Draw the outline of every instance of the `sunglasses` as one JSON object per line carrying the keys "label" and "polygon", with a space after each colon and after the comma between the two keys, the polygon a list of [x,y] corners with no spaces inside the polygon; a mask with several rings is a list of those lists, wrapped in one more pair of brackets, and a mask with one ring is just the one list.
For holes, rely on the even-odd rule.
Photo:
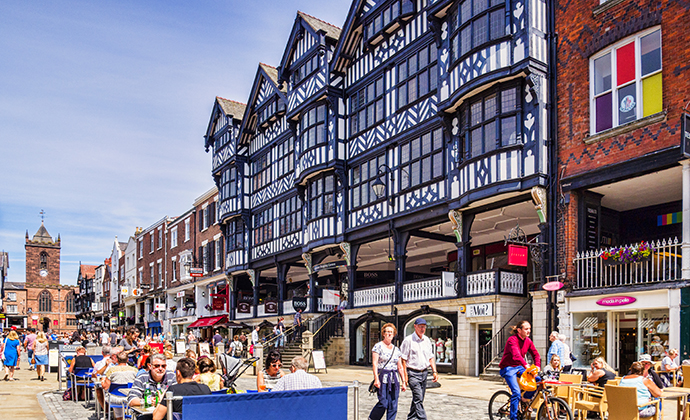
{"label": "sunglasses", "polygon": [[154,368],[165,368],[168,366],[164,364],[157,364],[155,365],[150,365]]}
{"label": "sunglasses", "polygon": [[271,367],[278,368],[283,366],[282,363],[274,363],[270,365],[273,366]]}

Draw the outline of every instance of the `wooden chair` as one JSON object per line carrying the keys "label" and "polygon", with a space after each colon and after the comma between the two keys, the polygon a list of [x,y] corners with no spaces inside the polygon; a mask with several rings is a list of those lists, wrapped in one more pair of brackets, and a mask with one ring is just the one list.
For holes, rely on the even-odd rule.
{"label": "wooden chair", "polygon": [[[576,387],[572,385],[564,385],[560,386],[555,386],[554,391],[555,395],[566,400],[571,407],[573,406],[574,398],[574,392],[573,392]],[[565,382],[569,382],[573,384],[581,384],[583,378],[582,375],[576,374],[559,374],[559,381]]]}
{"label": "wooden chair", "polygon": [[681,368],[683,379],[683,384],[682,386],[686,388],[690,388],[690,366],[682,365]]}
{"label": "wooden chair", "polygon": [[603,388],[596,386],[586,387],[573,388],[571,391],[572,399],[572,403],[568,402],[574,411],[577,410],[577,418],[583,420],[587,418],[587,412],[591,411],[594,412],[599,413],[601,419],[605,418],[604,414],[607,412],[608,408],[607,402],[605,396],[605,391]]}
{"label": "wooden chair", "polygon": [[606,384],[605,391],[606,401],[608,405],[608,420],[638,420],[642,418],[639,415],[639,407],[650,405],[655,405],[657,409],[655,414],[650,417],[644,417],[650,419],[659,420],[660,416],[660,411],[659,400],[652,400],[646,403],[639,405],[637,403],[637,389],[634,387],[628,387]]}

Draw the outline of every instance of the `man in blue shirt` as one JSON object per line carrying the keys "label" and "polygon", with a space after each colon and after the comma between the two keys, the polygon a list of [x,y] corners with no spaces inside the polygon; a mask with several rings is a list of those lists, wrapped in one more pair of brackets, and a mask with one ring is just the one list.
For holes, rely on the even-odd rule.
{"label": "man in blue shirt", "polygon": [[569,353],[567,356],[565,353],[565,348],[563,343],[559,339],[559,334],[557,331],[553,331],[549,338],[552,343],[548,351],[547,356],[547,363],[551,363],[551,359],[554,354],[558,356],[562,364],[565,359],[565,357],[569,357]]}

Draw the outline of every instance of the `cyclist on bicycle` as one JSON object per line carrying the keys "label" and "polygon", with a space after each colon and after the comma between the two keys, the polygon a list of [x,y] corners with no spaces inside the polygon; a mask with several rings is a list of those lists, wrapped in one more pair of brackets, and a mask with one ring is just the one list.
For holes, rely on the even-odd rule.
{"label": "cyclist on bicycle", "polygon": [[531,339],[529,337],[531,330],[531,326],[528,321],[524,320],[512,328],[513,335],[507,339],[502,358],[499,365],[500,369],[500,376],[505,379],[511,391],[510,408],[510,420],[517,420],[517,416],[519,404],[522,397],[518,381],[519,376],[530,366],[525,360],[525,355],[529,352],[532,356],[537,367],[541,368],[541,362],[539,354]]}

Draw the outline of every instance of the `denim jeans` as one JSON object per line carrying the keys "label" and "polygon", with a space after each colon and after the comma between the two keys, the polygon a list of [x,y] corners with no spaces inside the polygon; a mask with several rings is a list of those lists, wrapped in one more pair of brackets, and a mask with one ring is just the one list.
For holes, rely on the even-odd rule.
{"label": "denim jeans", "polygon": [[35,366],[31,361],[34,355],[34,350],[32,349],[28,349],[28,359],[30,366],[31,369],[34,369],[35,367]]}
{"label": "denim jeans", "polygon": [[513,367],[509,366],[501,369],[499,373],[501,377],[502,377],[506,380],[507,384],[511,391],[510,408],[510,420],[517,420],[517,414],[521,396],[521,391],[518,382],[518,378],[525,370],[525,366],[519,366]]}

